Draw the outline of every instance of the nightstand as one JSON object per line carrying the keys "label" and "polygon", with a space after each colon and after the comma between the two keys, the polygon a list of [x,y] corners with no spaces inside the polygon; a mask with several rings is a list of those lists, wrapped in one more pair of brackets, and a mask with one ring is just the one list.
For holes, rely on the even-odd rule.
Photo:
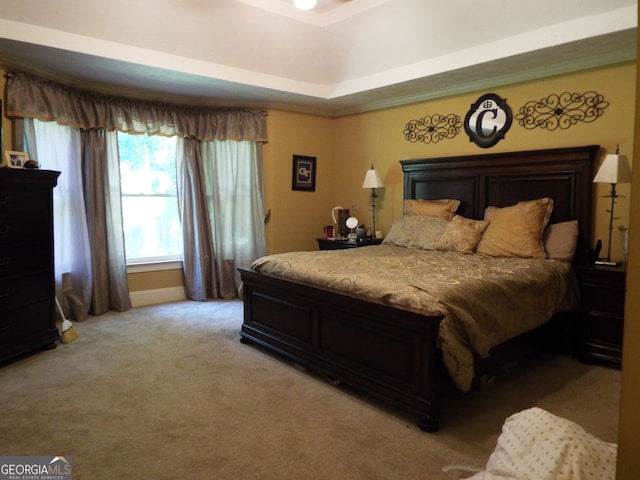
{"label": "nightstand", "polygon": [[317,238],[317,240],[320,250],[333,250],[353,248],[362,247],[372,245],[378,245],[382,243],[383,239],[374,239],[370,241],[360,242],[354,241],[350,241],[346,239],[339,239],[331,240],[327,238]]}
{"label": "nightstand", "polygon": [[601,360],[619,366],[621,365],[624,314],[626,271],[625,267],[609,267],[589,265],[587,266],[577,266],[575,270],[580,288],[582,303],[582,311],[577,329],[578,339],[578,351],[582,360]]}

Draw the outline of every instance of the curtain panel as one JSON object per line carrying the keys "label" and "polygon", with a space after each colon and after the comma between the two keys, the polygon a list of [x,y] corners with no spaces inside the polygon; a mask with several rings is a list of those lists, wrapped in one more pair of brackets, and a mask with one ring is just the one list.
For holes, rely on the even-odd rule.
{"label": "curtain panel", "polygon": [[7,117],[22,118],[32,118],[44,121],[55,121],[60,124],[86,130],[95,129],[153,135],[176,136],[204,141],[225,140],[267,142],[266,112],[253,112],[235,109],[216,109],[201,107],[181,106],[106,95],[82,90],[24,73],[11,73],[7,75],[5,112]]}
{"label": "curtain panel", "polygon": [[124,239],[117,134],[100,130],[81,131],[81,169],[83,176],[84,198],[91,256],[92,283],[90,313],[94,315],[99,315],[110,310],[125,311],[131,308],[128,285]]}
{"label": "curtain panel", "polygon": [[216,275],[216,263],[211,230],[208,220],[209,216],[206,199],[205,179],[202,162],[200,144],[197,140],[190,138],[183,139],[179,138],[176,152],[178,201],[183,233],[183,268],[185,280],[185,289],[187,298],[199,301],[205,301],[209,298],[219,298],[218,289],[218,279]]}
{"label": "curtain panel", "polygon": [[179,138],[177,151],[178,195],[183,234],[183,262],[187,298],[204,302],[208,298],[220,298],[227,299],[236,297],[241,283],[237,267],[248,267],[256,259],[266,254],[266,240],[265,235],[261,144],[256,142],[244,142],[226,141],[202,142],[189,138],[185,139]]}

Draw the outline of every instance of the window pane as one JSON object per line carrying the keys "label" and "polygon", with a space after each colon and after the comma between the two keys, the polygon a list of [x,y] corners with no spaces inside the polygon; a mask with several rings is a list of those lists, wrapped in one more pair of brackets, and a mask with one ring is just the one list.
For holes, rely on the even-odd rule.
{"label": "window pane", "polygon": [[175,152],[176,148],[176,139],[156,136],[150,137],[146,135],[132,135],[119,133],[118,138],[120,159],[123,218],[127,263],[176,259],[182,258],[182,236],[178,212],[176,182]]}
{"label": "window pane", "polygon": [[175,197],[135,196],[123,196],[124,227],[127,259],[143,259],[147,257],[156,257],[182,255],[182,236]]}
{"label": "window pane", "polygon": [[176,142],[175,138],[171,138],[156,136],[150,137],[146,135],[132,135],[119,133],[118,138],[121,173],[121,188],[123,194],[165,194],[176,195],[176,171],[175,164]]}

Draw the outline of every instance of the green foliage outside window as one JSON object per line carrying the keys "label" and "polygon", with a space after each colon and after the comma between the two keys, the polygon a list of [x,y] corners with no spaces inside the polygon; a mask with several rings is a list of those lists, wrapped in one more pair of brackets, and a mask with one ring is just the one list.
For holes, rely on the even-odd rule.
{"label": "green foliage outside window", "polygon": [[123,217],[127,263],[141,263],[180,259],[182,255],[182,236],[178,212],[176,182],[176,139],[159,136],[135,135],[118,133],[118,139]]}

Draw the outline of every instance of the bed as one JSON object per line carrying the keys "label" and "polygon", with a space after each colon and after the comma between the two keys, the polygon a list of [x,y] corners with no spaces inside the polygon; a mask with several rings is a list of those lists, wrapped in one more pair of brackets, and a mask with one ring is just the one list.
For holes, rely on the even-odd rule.
{"label": "bed", "polygon": [[[471,352],[470,368],[465,359],[462,380],[453,372],[461,363],[443,344],[450,315],[458,316],[456,306],[437,297],[417,300],[406,294],[407,288],[397,288],[398,292],[412,298],[392,299],[387,292],[373,289],[387,284],[393,289],[394,284],[384,278],[395,278],[396,272],[380,269],[377,275],[364,274],[366,257],[376,258],[379,265],[395,251],[409,251],[385,240],[382,245],[346,250],[291,253],[295,261],[285,254],[285,263],[296,265],[306,262],[305,273],[316,272],[323,265],[345,263],[355,274],[334,279],[337,283],[313,283],[308,277],[292,276],[280,265],[268,270],[264,265],[275,265],[273,255],[258,260],[251,268],[240,269],[244,315],[240,333],[243,343],[255,343],[335,380],[354,386],[415,415],[422,431],[438,431],[440,420],[440,399],[452,382],[465,391],[474,377],[478,378],[542,345],[566,343],[575,302],[562,302],[568,291],[559,295],[546,318],[537,318],[521,332],[498,335]],[[550,216],[545,219],[545,225],[573,224],[577,226],[576,252],[581,252],[592,243],[592,167],[600,147],[590,146],[400,161],[404,176],[404,206],[426,200],[456,199],[455,215],[467,221],[481,223],[487,210],[505,213],[515,205],[551,202]],[[543,283],[558,275],[573,279],[571,262],[519,260],[527,266],[506,268],[498,258],[498,266],[479,264],[474,267],[479,273],[488,270],[505,271],[528,271],[537,263],[560,264]],[[414,266],[425,261],[429,271],[438,269],[433,256],[441,255],[447,264],[457,262],[461,252],[414,249],[420,253],[419,261],[414,257],[388,262]],[[515,317],[528,317],[526,310],[516,311],[516,307],[526,305],[527,284],[523,284],[517,293],[503,296],[511,301]],[[365,285],[361,291],[343,288],[345,282]],[[411,291],[431,289],[416,284],[415,274]],[[532,317],[541,317],[537,307],[528,307]],[[549,292],[565,287],[549,282]],[[472,254],[465,256],[479,262],[484,255]],[[440,275],[452,282],[451,273]],[[454,294],[465,304],[465,295]],[[328,254],[315,260],[310,256]],[[422,263],[418,267],[426,272]]]}

